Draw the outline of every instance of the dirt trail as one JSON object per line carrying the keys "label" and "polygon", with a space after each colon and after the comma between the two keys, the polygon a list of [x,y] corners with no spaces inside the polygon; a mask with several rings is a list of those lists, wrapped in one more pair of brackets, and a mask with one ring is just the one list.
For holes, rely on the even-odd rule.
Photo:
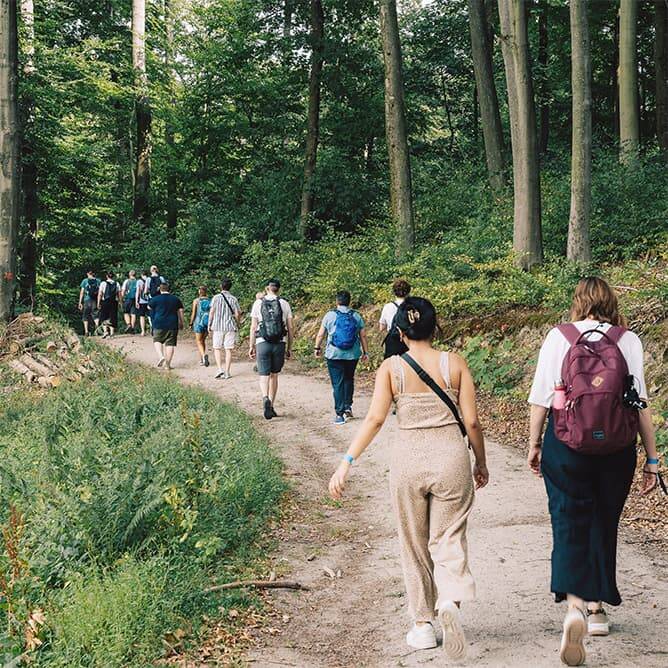
{"label": "dirt trail", "polygon": [[[198,366],[196,350],[188,340],[179,345],[172,374],[185,382],[200,385],[257,417],[257,426],[268,435],[284,462],[297,496],[298,518],[285,530],[275,561],[277,572],[295,577],[312,588],[309,592],[277,591],[271,594],[277,607],[288,619],[277,635],[268,638],[247,657],[252,666],[296,666],[300,668],[375,667],[443,665],[447,663],[441,650],[411,651],[404,642],[408,621],[394,528],[387,491],[387,453],[382,444],[397,425],[391,416],[375,443],[355,466],[342,508],[327,502],[326,484],[356,428],[355,421],[341,427],[332,424],[331,392],[327,382],[291,372],[290,366],[283,372],[276,408],[281,417],[270,422],[261,418],[257,379],[249,363],[235,363],[232,380],[215,381],[213,370]],[[491,484],[478,494],[469,532],[471,566],[478,585],[478,600],[462,609],[469,640],[468,666],[559,666],[558,644],[563,608],[554,604],[549,593],[550,530],[543,483],[530,475],[520,454],[494,443],[487,444]],[[587,640],[588,665],[656,668],[668,666],[668,640],[664,629],[668,604],[668,554],[651,560],[621,535],[618,578],[625,603],[612,611],[613,633],[607,638]],[[129,360],[154,365],[155,357],[150,340],[137,337],[119,337],[112,344],[126,351]],[[356,399],[356,414],[364,415],[370,398],[363,394]],[[342,578],[330,579],[323,568],[341,571]]]}

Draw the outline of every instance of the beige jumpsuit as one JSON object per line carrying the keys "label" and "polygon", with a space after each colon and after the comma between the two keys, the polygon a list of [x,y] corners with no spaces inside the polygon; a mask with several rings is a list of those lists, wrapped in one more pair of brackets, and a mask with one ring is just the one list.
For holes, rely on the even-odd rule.
{"label": "beige jumpsuit", "polygon": [[[404,374],[414,372],[396,355],[391,361],[395,387],[399,390],[395,397],[400,437],[392,444],[390,462],[390,490],[398,528],[401,560],[408,600],[409,613],[415,621],[433,620],[434,612],[446,601],[465,601],[475,598],[475,584],[468,566],[466,528],[474,497],[474,490],[469,452],[451,411],[439,397],[430,390],[418,393],[404,393]],[[457,403],[458,391],[451,387],[448,353],[442,353],[441,370],[450,397]]]}

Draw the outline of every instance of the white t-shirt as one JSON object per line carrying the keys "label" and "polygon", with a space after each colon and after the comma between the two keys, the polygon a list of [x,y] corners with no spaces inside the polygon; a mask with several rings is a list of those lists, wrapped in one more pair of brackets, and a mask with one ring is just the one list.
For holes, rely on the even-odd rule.
{"label": "white t-shirt", "polygon": [[[552,404],[555,384],[562,379],[562,363],[570,347],[566,338],[557,328],[553,328],[546,337],[539,354],[537,367],[528,401],[532,404],[550,408]],[[644,374],[644,364],[643,347],[638,335],[628,330],[619,340],[618,345],[627,363],[630,374],[634,376],[636,388],[641,398],[647,399],[647,392]],[[588,319],[573,323],[582,332],[592,329],[600,329],[605,332],[612,326],[607,323],[600,323],[595,320]],[[591,341],[595,341],[601,339],[601,334],[590,334]]]}
{"label": "white t-shirt", "polygon": [[[282,312],[283,321],[287,328],[288,319],[292,318],[292,312],[289,303],[284,299],[280,297],[280,305]],[[257,320],[258,326],[262,321],[262,314],[261,312],[262,300],[256,300],[253,305],[251,311],[251,317]],[[272,300],[277,299],[276,295],[268,294],[264,299]],[[264,342],[264,338],[257,336],[255,344]],[[287,334],[282,340],[283,342],[287,342]]]}
{"label": "white t-shirt", "polygon": [[116,296],[118,299],[118,284],[113,280],[104,280],[106,281],[102,281],[100,285],[99,292],[101,298],[103,301],[106,293],[106,289],[108,284],[116,284],[116,289],[117,291]]}
{"label": "white t-shirt", "polygon": [[388,332],[391,329],[393,322],[398,310],[398,306],[405,300],[401,298],[397,298],[394,302],[387,303],[383,307],[379,321],[380,324],[385,326]]}

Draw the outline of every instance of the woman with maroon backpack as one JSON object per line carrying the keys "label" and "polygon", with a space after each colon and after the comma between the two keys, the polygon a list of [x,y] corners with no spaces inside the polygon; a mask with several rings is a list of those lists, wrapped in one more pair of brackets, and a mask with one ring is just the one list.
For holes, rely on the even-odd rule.
{"label": "woman with maroon backpack", "polygon": [[[557,601],[568,600],[560,653],[562,662],[570,666],[582,665],[585,660],[584,637],[608,635],[609,625],[603,602],[616,606],[622,603],[616,581],[616,557],[618,524],[634,475],[636,464],[636,441],[639,433],[646,453],[641,490],[645,495],[655,488],[659,479],[657,448],[645,386],[642,343],[636,334],[625,329],[625,318],[619,313],[617,297],[611,287],[601,278],[584,278],[577,284],[571,311],[572,322],[552,328],[543,343],[529,400],[531,405],[529,465],[534,473],[543,477],[548,495],[553,534],[551,590]],[[541,435],[549,413],[545,435]]]}

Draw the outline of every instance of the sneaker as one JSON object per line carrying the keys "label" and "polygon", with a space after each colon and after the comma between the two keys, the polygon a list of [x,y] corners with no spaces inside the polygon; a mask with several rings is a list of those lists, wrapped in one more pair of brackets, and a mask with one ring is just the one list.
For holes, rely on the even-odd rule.
{"label": "sneaker", "polygon": [[203,357],[200,361],[200,366],[204,366],[204,360]]}
{"label": "sneaker", "polygon": [[353,419],[354,417],[353,413],[351,408],[349,408],[344,411],[344,415],[347,420]]}
{"label": "sneaker", "polygon": [[264,417],[268,420],[274,418],[273,412],[273,408],[272,403],[269,397],[265,397],[263,401]]}
{"label": "sneaker", "polygon": [[279,417],[274,408],[272,403],[272,408],[271,410],[273,419]]}
{"label": "sneaker", "polygon": [[412,628],[406,635],[406,641],[409,646],[415,649],[431,649],[437,647],[437,640],[433,625],[430,622],[419,626],[414,624]]}
{"label": "sneaker", "polygon": [[443,606],[439,609],[438,617],[443,631],[443,648],[447,657],[452,660],[459,660],[464,658],[466,654],[466,641],[463,627],[461,622],[460,611],[457,605],[452,601],[446,601]]}
{"label": "sneaker", "polygon": [[132,327],[130,326],[126,326],[124,332],[126,334],[132,333],[133,331]]}
{"label": "sneaker", "polygon": [[602,608],[595,611],[587,610],[587,616],[588,634],[592,636],[605,636],[609,635],[609,620],[606,611]]}
{"label": "sneaker", "polygon": [[158,361],[157,366],[158,368],[162,367],[165,363],[165,358],[163,357]]}
{"label": "sneaker", "polygon": [[110,336],[110,334],[106,332],[102,334],[101,338],[104,339],[109,338]]}
{"label": "sneaker", "polygon": [[346,424],[346,419],[345,415],[336,415],[334,422],[335,425],[342,425]]}
{"label": "sneaker", "polygon": [[224,370],[220,370],[216,373],[215,378],[216,379],[225,379],[225,375],[226,375]]}
{"label": "sneaker", "polygon": [[577,608],[571,608],[566,615],[563,625],[563,632],[560,650],[560,658],[563,663],[569,666],[579,666],[585,664],[586,654],[583,642],[585,636],[587,632],[587,622],[586,617],[583,611]]}
{"label": "sneaker", "polygon": [[205,367],[209,367],[210,364],[208,354],[205,354],[203,360],[203,364]]}

